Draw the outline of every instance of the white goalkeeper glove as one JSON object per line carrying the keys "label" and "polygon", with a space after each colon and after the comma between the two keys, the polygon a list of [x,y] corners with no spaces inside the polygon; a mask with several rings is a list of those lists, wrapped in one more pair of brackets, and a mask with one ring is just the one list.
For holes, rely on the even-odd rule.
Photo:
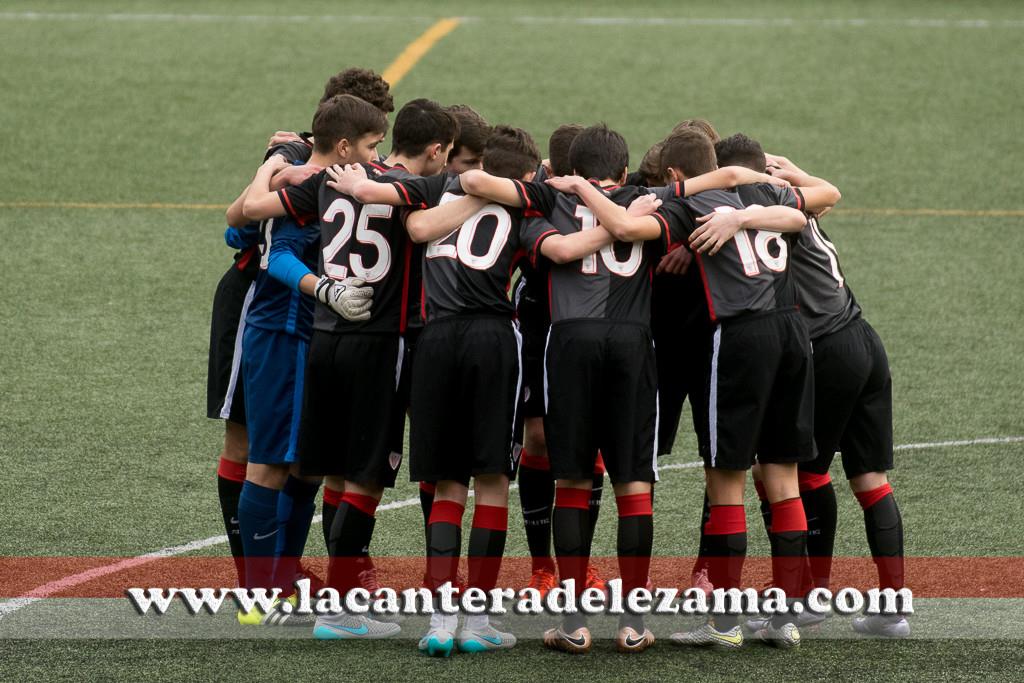
{"label": "white goalkeeper glove", "polygon": [[365,280],[358,278],[347,278],[335,280],[323,275],[315,287],[315,295],[318,301],[326,305],[339,315],[349,321],[361,321],[368,320],[371,316],[370,310],[372,303],[373,288],[365,286]]}

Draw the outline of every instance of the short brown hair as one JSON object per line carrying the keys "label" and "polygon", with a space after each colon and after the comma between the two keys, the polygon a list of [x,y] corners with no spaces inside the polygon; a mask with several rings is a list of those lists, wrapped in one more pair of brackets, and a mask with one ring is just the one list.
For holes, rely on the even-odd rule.
{"label": "short brown hair", "polygon": [[717,164],[714,146],[708,136],[694,128],[688,128],[672,134],[665,140],[660,157],[661,167],[666,172],[670,167],[679,169],[688,177],[694,177],[714,170]]}
{"label": "short brown hair", "polygon": [[486,144],[493,131],[493,129],[481,115],[468,105],[460,104],[446,106],[447,111],[454,115],[459,125],[459,134],[455,140],[451,151],[449,155],[449,159],[453,158],[459,154],[464,147],[478,156],[482,155]]}
{"label": "short brown hair", "polygon": [[329,79],[325,86],[324,93],[321,99],[321,104],[337,95],[346,94],[358,97],[369,103],[386,114],[394,111],[394,104],[389,85],[382,77],[372,70],[360,68],[351,68],[338,73]]}
{"label": "short brown hair", "polygon": [[419,156],[432,144],[439,143],[444,147],[453,142],[459,133],[459,125],[455,116],[436,102],[421,98],[412,100],[401,108],[396,116],[394,124],[392,153],[401,154],[411,157]]}
{"label": "short brown hair", "polygon": [[667,180],[665,170],[661,165],[661,156],[665,140],[656,143],[650,147],[643,157],[637,170],[646,186],[651,187],[661,186],[667,184]]}
{"label": "short brown hair", "polygon": [[354,143],[363,136],[374,133],[386,133],[388,126],[384,112],[362,99],[351,95],[338,95],[329,99],[318,107],[312,123],[315,151],[328,154],[342,139],[347,139],[350,143]]}
{"label": "short brown hair", "polygon": [[585,178],[618,180],[627,170],[629,159],[628,145],[622,135],[601,123],[586,128],[575,137],[570,148],[570,163],[575,173]]}
{"label": "short brown hair", "polygon": [[578,134],[585,129],[581,124],[564,124],[555,129],[549,139],[549,161],[553,174],[557,176],[572,175],[573,169],[569,161],[569,151],[573,141]]}
{"label": "short brown hair", "polygon": [[720,140],[720,136],[712,124],[708,120],[701,118],[686,119],[680,122],[673,128],[672,133],[676,133],[686,129],[695,129],[701,131],[710,139],[713,144]]}
{"label": "short brown hair", "polygon": [[767,164],[765,154],[760,143],[741,133],[737,133],[716,143],[715,152],[720,165],[734,165],[746,167],[759,172],[765,172]]}
{"label": "short brown hair", "polygon": [[524,129],[501,125],[494,127],[492,135],[487,140],[483,153],[483,169],[492,175],[512,179],[521,179],[530,172],[536,170],[541,160],[539,151],[532,137]]}

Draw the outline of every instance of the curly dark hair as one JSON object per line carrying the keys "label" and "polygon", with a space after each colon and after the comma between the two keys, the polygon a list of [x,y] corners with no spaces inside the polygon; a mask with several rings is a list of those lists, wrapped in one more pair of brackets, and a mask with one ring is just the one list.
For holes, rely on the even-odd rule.
{"label": "curly dark hair", "polygon": [[325,86],[324,93],[320,103],[325,102],[336,95],[345,94],[356,96],[371,104],[386,114],[393,112],[395,108],[389,85],[381,76],[372,70],[360,68],[351,68],[340,72],[329,79]]}

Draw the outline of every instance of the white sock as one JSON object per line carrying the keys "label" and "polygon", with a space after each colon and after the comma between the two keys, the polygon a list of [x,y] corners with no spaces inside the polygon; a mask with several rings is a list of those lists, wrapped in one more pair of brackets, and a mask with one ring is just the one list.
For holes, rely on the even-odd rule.
{"label": "white sock", "polygon": [[472,631],[479,631],[486,630],[489,626],[489,615],[485,614],[479,615],[467,615],[465,621],[465,628]]}
{"label": "white sock", "polygon": [[446,614],[440,611],[436,611],[431,614],[430,621],[430,628],[446,630],[450,632],[456,631],[458,626],[458,614]]}

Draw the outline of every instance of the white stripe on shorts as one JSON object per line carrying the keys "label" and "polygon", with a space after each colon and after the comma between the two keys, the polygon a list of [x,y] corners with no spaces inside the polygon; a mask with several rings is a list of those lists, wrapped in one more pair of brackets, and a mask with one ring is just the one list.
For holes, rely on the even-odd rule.
{"label": "white stripe on shorts", "polygon": [[398,353],[396,365],[395,382],[395,391],[397,392],[400,382],[404,358],[405,345],[404,336],[399,337]]}
{"label": "white stripe on shorts", "polygon": [[222,406],[220,417],[225,420],[230,418],[233,401],[240,373],[240,368],[242,357],[242,347],[245,328],[245,320],[254,295],[255,285],[255,280],[249,287],[243,302],[233,350],[232,365],[227,391]]}
{"label": "white stripe on shorts", "polygon": [[522,337],[517,321],[511,321],[511,323],[517,344],[517,352],[516,356],[517,366],[517,380],[515,392],[513,399],[514,408],[511,429],[510,448],[510,452],[512,460],[512,467],[514,468],[518,455],[515,451],[515,430],[518,411],[519,401],[522,389],[523,377],[522,352]]}
{"label": "white stripe on shorts", "polygon": [[708,410],[709,414],[710,463],[713,468],[716,464],[717,452],[717,423],[718,365],[722,326],[718,325],[715,330],[713,338],[713,354],[711,364],[710,386]]}
{"label": "white stripe on shorts", "polygon": [[548,380],[548,350],[550,341],[551,327],[550,325],[546,338],[543,363],[544,362],[543,384],[544,396],[545,413],[547,413],[549,409],[549,404],[548,389],[549,385]]}

